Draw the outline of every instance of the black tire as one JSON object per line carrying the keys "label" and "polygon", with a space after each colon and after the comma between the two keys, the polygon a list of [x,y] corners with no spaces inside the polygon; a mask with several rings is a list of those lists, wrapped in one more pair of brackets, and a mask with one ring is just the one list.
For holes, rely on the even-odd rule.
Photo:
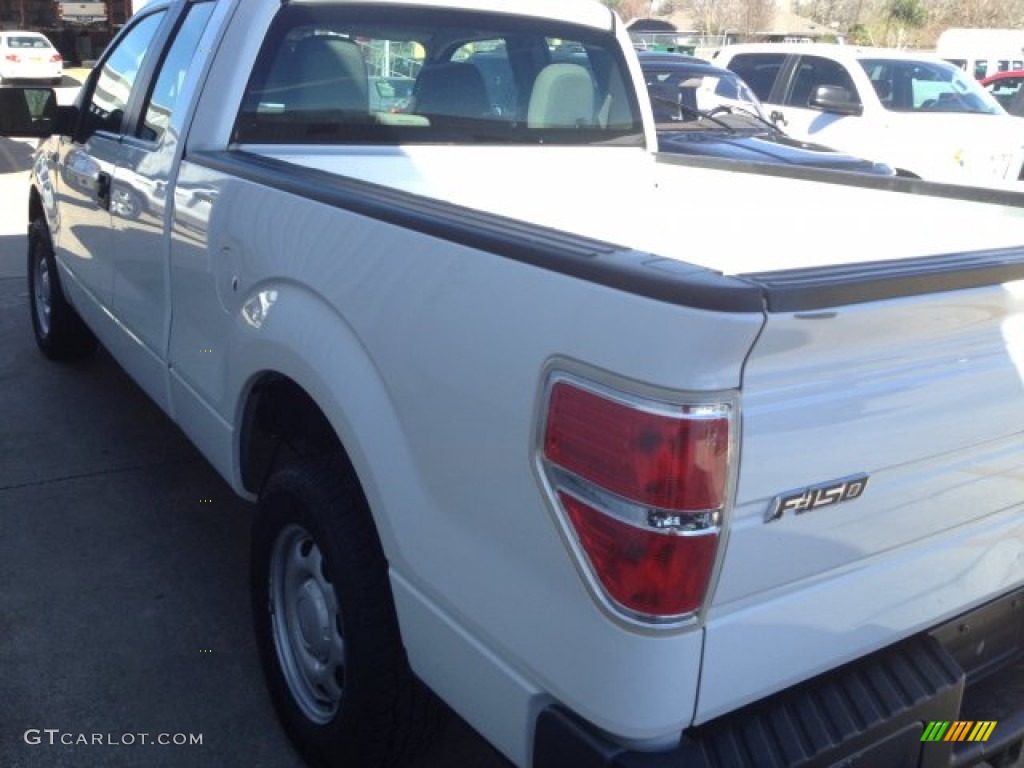
{"label": "black tire", "polygon": [[324,457],[303,461],[273,474],[261,496],[253,525],[251,583],[254,625],[261,661],[273,704],[292,743],[311,765],[322,767],[370,768],[398,765],[426,744],[439,722],[438,702],[410,671],[400,636],[388,576],[387,563],[364,497],[342,459]]}
{"label": "black tire", "polygon": [[38,218],[30,224],[27,269],[30,306],[34,336],[41,351],[48,357],[55,360],[70,360],[88,356],[96,349],[97,340],[65,298],[63,293],[47,224],[43,218]]}

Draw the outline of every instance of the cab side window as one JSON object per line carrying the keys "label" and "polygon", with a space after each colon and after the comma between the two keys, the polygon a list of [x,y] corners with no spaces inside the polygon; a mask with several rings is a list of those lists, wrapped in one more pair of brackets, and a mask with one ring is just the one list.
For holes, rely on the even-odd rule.
{"label": "cab side window", "polygon": [[849,92],[851,99],[860,99],[848,71],[840,64],[829,59],[813,56],[803,56],[797,68],[789,96],[785,101],[787,105],[800,108],[808,108],[810,99],[817,88],[824,85],[841,86]]}
{"label": "cab side window", "polygon": [[760,101],[769,103],[773,88],[786,57],[783,53],[752,53],[736,55],[729,63],[728,68],[737,74],[754,92]]}
{"label": "cab side window", "polygon": [[123,37],[104,62],[96,80],[92,93],[85,106],[79,139],[83,141],[97,131],[120,133],[124,116],[132,89],[146,54],[164,17],[164,12],[158,12],[144,18]]}
{"label": "cab side window", "polygon": [[200,39],[215,6],[214,1],[190,4],[187,13],[161,65],[155,82],[143,110],[144,116],[136,131],[137,137],[149,141],[158,142],[166,130],[190,65],[194,59],[198,60],[196,54]]}

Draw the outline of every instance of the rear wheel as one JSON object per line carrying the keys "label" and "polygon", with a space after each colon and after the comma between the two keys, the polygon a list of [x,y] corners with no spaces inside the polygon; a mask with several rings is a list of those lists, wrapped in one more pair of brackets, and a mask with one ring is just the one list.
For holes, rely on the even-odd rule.
{"label": "rear wheel", "polygon": [[62,291],[48,228],[44,218],[37,218],[30,226],[27,270],[29,287],[29,296],[34,336],[39,347],[46,356],[55,360],[65,360],[83,357],[93,352],[97,345],[97,340],[65,298]]}
{"label": "rear wheel", "polygon": [[409,669],[398,628],[385,559],[367,504],[343,461],[327,457],[307,460],[275,472],[261,496],[253,528],[251,582],[255,630],[266,680],[277,712],[296,749],[314,766],[394,766],[426,741],[436,717],[436,702]]}

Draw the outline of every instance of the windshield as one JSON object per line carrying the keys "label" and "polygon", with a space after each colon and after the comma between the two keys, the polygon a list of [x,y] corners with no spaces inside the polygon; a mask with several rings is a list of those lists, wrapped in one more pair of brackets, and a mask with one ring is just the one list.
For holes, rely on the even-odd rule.
{"label": "windshield", "polygon": [[725,111],[736,109],[741,112],[749,112],[759,119],[765,119],[762,106],[752,91],[741,78],[728,70],[706,67],[687,69],[680,67],[661,69],[644,67],[645,82],[651,99],[656,123],[687,122],[699,119],[700,112],[709,113],[719,108]]}
{"label": "windshield", "polygon": [[1003,110],[993,97],[972,78],[956,67],[944,62],[890,59],[863,59],[860,63],[868,75],[883,106],[890,111],[903,112],[950,112],[992,114],[1002,114]]}
{"label": "windshield", "polygon": [[604,144],[644,146],[643,125],[622,52],[612,33],[539,18],[521,18],[511,14],[404,7],[401,15],[379,4],[338,3],[283,5],[264,42],[237,119],[234,138],[241,143],[327,143],[404,144],[415,143]]}

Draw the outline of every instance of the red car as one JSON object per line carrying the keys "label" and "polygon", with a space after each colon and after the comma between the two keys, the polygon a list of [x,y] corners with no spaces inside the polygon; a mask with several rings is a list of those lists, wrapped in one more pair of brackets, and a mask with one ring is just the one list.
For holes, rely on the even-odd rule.
{"label": "red car", "polygon": [[1024,116],[1024,98],[1021,87],[1024,83],[1024,70],[1011,70],[994,74],[979,81],[999,102],[1010,114]]}

